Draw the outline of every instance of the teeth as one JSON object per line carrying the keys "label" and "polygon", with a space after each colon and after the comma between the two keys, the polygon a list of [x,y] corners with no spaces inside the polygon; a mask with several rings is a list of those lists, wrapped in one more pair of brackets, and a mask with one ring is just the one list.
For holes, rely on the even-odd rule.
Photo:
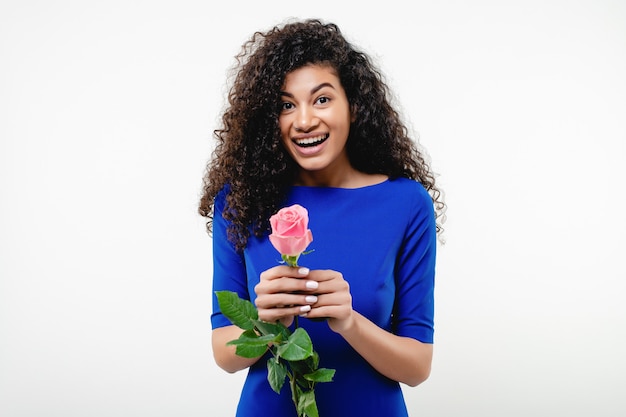
{"label": "teeth", "polygon": [[296,143],[301,146],[309,146],[323,141],[327,139],[328,135],[320,135],[320,136],[309,138],[296,140]]}

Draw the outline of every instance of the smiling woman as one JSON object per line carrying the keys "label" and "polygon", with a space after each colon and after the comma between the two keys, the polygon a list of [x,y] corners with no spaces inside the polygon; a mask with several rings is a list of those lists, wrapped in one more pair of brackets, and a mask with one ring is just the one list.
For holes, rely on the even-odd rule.
{"label": "smiling woman", "polygon": [[[293,326],[295,321],[308,332],[319,354],[319,366],[336,370],[333,382],[315,389],[320,416],[407,416],[407,411],[400,383],[416,386],[429,377],[433,351],[434,279],[437,238],[445,206],[430,168],[389,101],[387,88],[368,57],[347,42],[336,25],[312,19],[278,26],[265,33],[255,33],[238,56],[239,68],[229,95],[229,105],[222,118],[223,126],[215,131],[217,146],[207,169],[200,213],[209,219],[207,226],[213,237],[213,290],[218,293],[229,291],[254,304],[259,320]],[[261,349],[254,355],[241,356],[227,343],[242,336],[242,330],[231,323],[213,297],[213,354],[218,365],[229,372],[249,369],[237,409],[238,417],[255,416],[260,408],[266,415],[294,415],[289,389],[276,394],[267,382],[277,377],[267,366],[272,350]],[[269,233],[270,217],[278,208],[297,205],[307,208],[315,239],[303,266],[278,265]]]}
{"label": "smiling woman", "polygon": [[282,141],[287,151],[300,167],[297,183],[304,185],[318,185],[350,187],[355,178],[366,177],[353,168],[349,161],[346,148],[352,117],[348,100],[335,70],[331,66],[307,65],[286,75],[282,94],[284,101],[279,119]]}

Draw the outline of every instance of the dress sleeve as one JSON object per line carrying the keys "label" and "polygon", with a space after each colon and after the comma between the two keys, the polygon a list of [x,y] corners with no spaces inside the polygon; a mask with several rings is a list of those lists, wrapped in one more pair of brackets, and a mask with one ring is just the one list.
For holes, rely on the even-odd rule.
{"label": "dress sleeve", "polygon": [[396,275],[396,298],[394,312],[394,332],[398,335],[413,338],[425,343],[433,343],[434,329],[434,284],[436,251],[437,247],[436,232],[436,224],[432,199],[425,189],[420,185],[419,191],[414,196],[402,248],[399,255]]}
{"label": "dress sleeve", "polygon": [[226,191],[222,190],[216,197],[214,205],[213,230],[212,231],[213,258],[212,307],[211,323],[213,329],[233,324],[221,313],[215,292],[223,290],[234,291],[242,298],[249,299],[247,287],[246,269],[242,253],[236,251],[235,246],[227,239],[227,232],[228,222],[221,216],[225,206],[225,201]]}

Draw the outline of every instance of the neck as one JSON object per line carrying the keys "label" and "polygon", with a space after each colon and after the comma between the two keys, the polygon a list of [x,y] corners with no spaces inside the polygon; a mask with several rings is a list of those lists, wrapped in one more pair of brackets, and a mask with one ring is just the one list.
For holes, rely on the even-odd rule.
{"label": "neck", "polygon": [[304,171],[300,172],[295,185],[318,187],[351,188],[358,188],[376,184],[385,181],[388,177],[381,174],[368,174],[358,171],[350,166],[349,168],[340,173],[335,172],[331,175],[322,171]]}

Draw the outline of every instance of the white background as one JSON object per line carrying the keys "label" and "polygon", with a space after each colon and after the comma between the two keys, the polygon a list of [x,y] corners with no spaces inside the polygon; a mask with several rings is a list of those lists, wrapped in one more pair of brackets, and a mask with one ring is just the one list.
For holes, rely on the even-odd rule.
{"label": "white background", "polygon": [[436,345],[432,376],[421,387],[405,389],[412,416],[626,416],[625,198],[626,116],[626,3],[622,1],[473,1],[357,2],[167,1],[23,1],[0,2],[0,414],[4,417],[39,416],[178,416],[232,416],[244,374],[229,375],[214,366],[210,348],[211,247],[196,209],[205,164],[224,99],[226,75],[242,42],[255,30],[266,29],[288,17],[320,17],[338,24],[347,37],[376,58],[422,145],[429,151],[449,205],[445,246],[440,248],[437,280]]}

